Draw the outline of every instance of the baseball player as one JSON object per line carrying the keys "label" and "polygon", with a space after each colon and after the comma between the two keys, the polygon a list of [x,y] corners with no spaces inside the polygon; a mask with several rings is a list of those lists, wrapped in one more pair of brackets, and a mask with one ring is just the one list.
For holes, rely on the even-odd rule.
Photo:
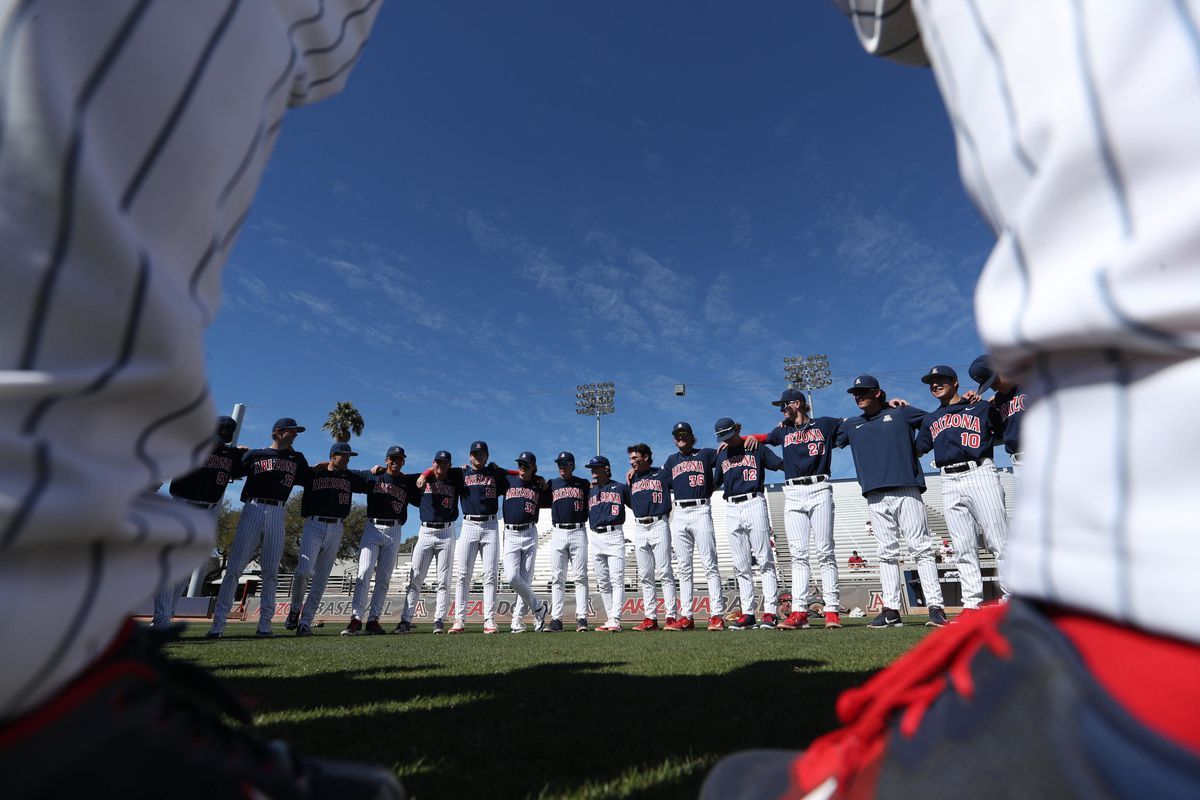
{"label": "baseball player", "polygon": [[587,534],[589,481],[574,475],[575,457],[571,452],[563,451],[554,459],[559,471],[559,476],[548,481],[551,498],[551,517],[553,526],[550,541],[552,564],[551,591],[551,619],[546,630],[561,631],[563,626],[566,572],[569,563],[575,588],[576,632],[588,632],[588,551]]}
{"label": "baseball player", "polygon": [[785,502],[784,522],[792,563],[792,611],[777,627],[786,630],[809,628],[808,613],[811,572],[808,558],[810,535],[815,542],[820,567],[825,628],[840,628],[838,571],[833,538],[833,491],[830,483],[832,448],[841,419],[832,417],[811,418],[808,400],[802,391],[788,388],[774,404],[785,414],[783,422],[767,434],[755,436],[761,441],[781,447],[785,470],[784,492]]}
{"label": "baseball player", "polygon": [[495,616],[500,550],[500,540],[497,523],[500,496],[508,489],[508,473],[489,461],[489,448],[485,441],[474,441],[470,448],[468,465],[462,469],[465,490],[460,498],[463,520],[455,546],[457,577],[455,600],[456,621],[450,630],[452,634],[464,633],[468,599],[477,556],[482,558],[482,573],[484,609],[484,633],[496,633]]}
{"label": "baseball player", "polygon": [[763,594],[763,617],[757,628],[774,629],[778,624],[778,582],[767,505],[763,490],[766,470],[784,470],[784,461],[766,446],[748,450],[740,434],[742,427],[729,417],[722,417],[715,423],[717,439],[725,445],[716,462],[714,479],[722,486],[727,509],[726,514],[727,532],[739,589],[742,615],[730,625],[730,629],[740,631],[756,627],[753,565],[757,564],[761,578]]}
{"label": "baseball player", "polygon": [[436,559],[438,579],[433,633],[445,634],[444,618],[448,608],[453,565],[454,536],[453,527],[458,515],[458,499],[466,491],[462,469],[452,468],[450,451],[441,450],[435,454],[433,465],[418,477],[416,485],[421,494],[419,506],[421,524],[412,556],[404,607],[393,633],[404,634],[413,631],[412,616],[420,596],[420,590],[431,563]]}
{"label": "baseball player", "polygon": [[322,469],[311,470],[305,482],[301,503],[301,515],[304,519],[298,558],[291,591],[291,606],[285,625],[288,630],[295,630],[298,637],[313,636],[311,627],[339,549],[344,529],[344,519],[349,514],[353,493],[367,493],[371,485],[358,474],[348,469],[349,458],[358,455],[346,442],[337,442],[330,447],[328,464]]}
{"label": "baseball player", "polygon": [[242,452],[242,472],[245,477],[241,498],[244,505],[234,537],[213,614],[213,624],[205,636],[215,639],[222,636],[242,573],[261,544],[259,562],[261,567],[260,614],[256,635],[264,638],[273,636],[271,624],[275,611],[278,573],[284,545],[284,505],[294,486],[303,484],[308,479],[310,468],[303,454],[293,448],[296,437],[306,429],[293,418],[283,417],[273,423],[271,447]]}
{"label": "baseball player", "polygon": [[1008,528],[1003,489],[992,458],[993,441],[1003,435],[1003,420],[997,407],[983,400],[967,401],[958,394],[957,372],[947,365],[933,366],[923,379],[940,406],[927,414],[920,428],[915,445],[918,456],[933,450],[937,466],[941,473],[944,513],[953,542],[954,559],[959,573],[964,610],[977,610],[981,604],[983,587],[978,557],[976,525],[983,530],[986,545],[998,562],[1002,561]]}
{"label": "baseball player", "polygon": [[853,395],[862,415],[844,420],[838,429],[835,447],[850,446],[861,490],[866,499],[878,545],[879,566],[885,607],[868,626],[873,629],[903,626],[898,609],[901,603],[900,536],[904,537],[917,568],[928,611],[927,626],[940,627],[947,624],[926,511],[921,496],[926,487],[915,447],[915,432],[924,420],[925,411],[906,404],[899,407],[890,405],[876,378],[870,375],[860,375],[847,391]]}
{"label": "baseball player", "polygon": [[541,507],[550,507],[551,497],[544,480],[536,474],[537,464],[535,455],[529,451],[524,451],[517,456],[518,475],[509,481],[503,505],[504,528],[503,557],[505,575],[510,586],[518,596],[513,609],[510,630],[514,633],[524,632],[523,616],[526,609],[534,610],[534,632],[543,632],[550,608],[549,603],[538,599],[532,588],[531,581],[536,559],[538,541],[537,522]]}
{"label": "baseball player", "polygon": [[588,548],[593,560],[599,590],[607,616],[606,623],[594,629],[598,632],[617,632],[621,631],[620,616],[624,601],[626,553],[624,535],[625,509],[630,500],[628,485],[613,481],[610,463],[606,456],[596,455],[586,465],[593,475],[588,497],[588,509],[591,532]]}
{"label": "baseball player", "polygon": [[[379,622],[402,541],[402,528],[407,520],[408,505],[419,505],[420,493],[416,488],[416,476],[401,473],[407,457],[403,447],[393,446],[387,450],[384,469],[378,473],[374,469],[354,472],[368,484],[367,519],[360,545],[359,563],[352,601],[352,617],[341,635],[382,635],[386,633]],[[372,570],[374,573],[374,585],[364,628],[362,622]]]}
{"label": "baseball player", "polygon": [[652,465],[652,450],[646,443],[638,443],[627,448],[630,463],[629,480],[630,506],[634,520],[633,539],[639,580],[641,584],[645,612],[643,621],[633,628],[634,631],[658,630],[657,609],[656,578],[662,583],[666,613],[665,626],[676,627],[675,612],[677,601],[671,558],[670,530],[668,520],[671,504],[669,474]]}
{"label": "baseball player", "polygon": [[677,450],[666,459],[662,468],[669,480],[672,505],[670,520],[672,544],[678,566],[681,612],[673,625],[667,625],[665,631],[694,630],[693,609],[693,578],[694,556],[698,551],[706,576],[711,606],[708,631],[725,631],[725,606],[716,548],[715,533],[711,512],[710,498],[716,482],[714,474],[718,453],[714,448],[695,448],[696,440],[690,423],[678,421],[671,431]]}
{"label": "baseball player", "polygon": [[996,373],[991,367],[988,355],[981,355],[972,362],[969,369],[969,376],[979,384],[978,393],[982,396],[990,387],[996,390],[990,401],[998,410],[1003,421],[1002,439],[1005,450],[1013,465],[1014,475],[1021,467],[1021,451],[1020,434],[1021,422],[1027,403],[1027,394],[1012,378]]}
{"label": "baseball player", "polygon": [[[217,417],[216,444],[197,470],[170,482],[169,493],[181,502],[209,512],[214,522],[217,518],[226,488],[231,481],[241,477],[242,450],[230,444],[236,431],[237,423],[231,416]],[[189,578],[184,578],[181,582],[163,589],[155,595],[152,627],[165,627],[171,624],[179,598],[188,587]]]}

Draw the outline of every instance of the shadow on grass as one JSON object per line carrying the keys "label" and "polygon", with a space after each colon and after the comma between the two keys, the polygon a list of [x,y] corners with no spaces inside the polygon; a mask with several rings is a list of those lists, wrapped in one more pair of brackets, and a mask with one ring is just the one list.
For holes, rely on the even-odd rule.
{"label": "shadow on grass", "polygon": [[394,767],[411,793],[423,799],[444,797],[609,796],[695,797],[708,767],[724,754],[754,746],[800,748],[835,726],[834,702],[841,691],[865,680],[871,672],[808,671],[800,675],[797,669],[822,665],[817,661],[788,658],[759,661],[720,675],[650,676],[624,674],[613,670],[624,665],[607,661],[542,664],[495,674],[401,677],[380,668],[329,671],[297,677],[229,677],[236,690],[261,699],[260,709],[276,713],[423,699],[435,707],[283,721],[261,727],[264,734],[286,739],[303,752],[333,757],[373,761]]}

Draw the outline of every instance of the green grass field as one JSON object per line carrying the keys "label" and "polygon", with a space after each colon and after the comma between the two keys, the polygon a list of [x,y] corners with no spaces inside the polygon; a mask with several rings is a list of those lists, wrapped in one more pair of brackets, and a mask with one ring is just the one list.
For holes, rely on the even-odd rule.
{"label": "green grass field", "polygon": [[208,666],[241,693],[257,700],[257,723],[264,736],[284,738],[305,754],[373,761],[393,767],[413,796],[424,798],[481,796],[558,798],[695,797],[707,769],[722,755],[752,746],[800,748],[835,725],[835,697],[896,658],[928,632],[923,617],[911,617],[903,629],[867,630],[864,619],[848,620],[843,630],[652,633],[483,634],[476,628],[461,636],[433,636],[427,623],[408,636],[340,637],[340,622],[317,629],[313,638],[255,639],[252,624],[230,625],[222,641],[203,640],[204,624],[192,625],[183,640],[169,647],[170,655]]}

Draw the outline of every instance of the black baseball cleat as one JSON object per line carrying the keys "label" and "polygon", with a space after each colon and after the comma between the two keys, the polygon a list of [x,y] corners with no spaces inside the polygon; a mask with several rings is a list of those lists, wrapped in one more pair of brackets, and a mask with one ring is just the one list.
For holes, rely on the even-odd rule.
{"label": "black baseball cleat", "polygon": [[407,634],[413,631],[415,626],[410,622],[402,619],[395,627],[392,632],[394,634]]}
{"label": "black baseball cleat", "polygon": [[445,634],[446,632],[443,621],[440,619],[438,619],[433,622],[432,631],[435,634]]}
{"label": "black baseball cleat", "polygon": [[343,636],[347,636],[358,635],[362,630],[362,623],[358,618],[352,617],[348,624],[339,634]]}
{"label": "black baseball cleat", "polygon": [[565,630],[561,619],[553,619],[548,622],[542,632],[562,632]]}
{"label": "black baseball cleat", "polygon": [[[548,601],[543,601],[540,608],[534,612],[534,622],[533,631],[540,632],[544,630],[546,623],[546,618],[550,609]],[[559,628],[561,631],[561,622]]]}
{"label": "black baseball cleat", "polygon": [[[0,725],[0,766],[6,798],[91,796],[185,798],[268,797],[276,799],[343,798],[402,800],[406,794],[394,775],[380,767],[299,757],[285,743],[264,741],[250,728],[251,714],[236,696],[211,674],[193,664],[168,658],[159,651],[164,639],[130,622],[97,662],[48,702],[24,716]],[[32,768],[53,751],[54,768]],[[241,724],[230,726],[222,718],[235,720]]]}
{"label": "black baseball cleat", "polygon": [[365,627],[364,633],[367,635],[386,635],[386,632],[377,620],[368,620]]}
{"label": "black baseball cleat", "polygon": [[587,619],[582,617],[577,619],[576,626],[576,632],[588,632],[589,630]]}
{"label": "black baseball cleat", "polygon": [[753,629],[757,626],[755,615],[751,614],[743,614],[735,621],[729,624],[730,630],[739,631]]}
{"label": "black baseball cleat", "polygon": [[939,606],[931,606],[928,611],[928,621],[924,624],[928,627],[944,627],[950,623],[943,608]]}
{"label": "black baseball cleat", "polygon": [[745,751],[722,760],[707,776],[700,799],[820,798],[824,800],[961,797],[986,798],[1192,798],[1200,796],[1200,756],[1151,729],[1126,710],[1091,673],[1077,650],[1038,606],[1014,599],[1010,604],[989,607],[933,634],[862,686],[841,694],[836,709],[844,727],[815,740],[805,752],[778,750]]}
{"label": "black baseball cleat", "polygon": [[903,627],[903,622],[898,611],[885,607],[880,613],[867,627],[871,629],[881,629],[891,627]]}
{"label": "black baseball cleat", "polygon": [[292,609],[287,616],[284,626],[286,630],[296,630],[299,625],[300,611],[299,609]]}
{"label": "black baseball cleat", "polygon": [[205,639],[221,639],[223,634],[219,632],[211,630],[205,633]]}
{"label": "black baseball cleat", "polygon": [[311,637],[314,635],[310,625],[300,624],[297,629],[295,635],[298,637]]}

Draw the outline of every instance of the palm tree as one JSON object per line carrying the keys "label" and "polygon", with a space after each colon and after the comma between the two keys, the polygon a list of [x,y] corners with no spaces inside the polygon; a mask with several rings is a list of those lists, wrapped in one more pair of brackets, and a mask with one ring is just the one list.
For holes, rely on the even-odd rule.
{"label": "palm tree", "polygon": [[329,413],[327,421],[323,424],[322,428],[330,433],[337,442],[349,442],[351,435],[360,436],[364,428],[364,421],[360,413],[351,402],[338,402],[335,408]]}

